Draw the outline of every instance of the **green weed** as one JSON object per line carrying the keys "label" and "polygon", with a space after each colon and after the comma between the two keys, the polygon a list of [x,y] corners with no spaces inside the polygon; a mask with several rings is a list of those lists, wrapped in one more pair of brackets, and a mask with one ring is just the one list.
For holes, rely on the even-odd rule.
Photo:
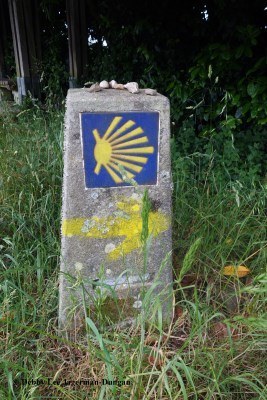
{"label": "green weed", "polygon": [[[58,289],[62,160],[62,114],[58,112],[45,112],[36,105],[33,109],[1,112],[0,139],[0,343],[0,397],[4,399],[40,399],[44,396],[68,399],[178,399],[230,399],[234,400],[267,399],[265,376],[266,322],[266,223],[265,204],[266,188],[262,182],[254,186],[243,186],[231,181],[224,185],[214,178],[211,158],[207,170],[197,171],[205,154],[196,154],[182,158],[174,154],[173,161],[174,194],[173,199],[173,260],[175,284],[172,319],[166,327],[163,303],[152,294],[160,278],[156,278],[152,287],[144,294],[142,311],[134,316],[134,324],[119,323],[106,327],[104,276],[99,276],[95,294],[96,314],[90,314],[85,295],[84,304],[86,331],[76,336],[76,341],[68,340],[57,334]],[[246,265],[252,273],[244,278],[228,277],[222,274],[223,266],[232,265]],[[122,305],[116,301],[116,293],[109,292],[120,312]],[[112,385],[102,383],[102,379],[116,382]],[[149,211],[144,205],[144,222]],[[166,255],[161,274],[170,255]],[[144,239],[148,239],[144,224]],[[80,383],[88,380],[91,384]]]}

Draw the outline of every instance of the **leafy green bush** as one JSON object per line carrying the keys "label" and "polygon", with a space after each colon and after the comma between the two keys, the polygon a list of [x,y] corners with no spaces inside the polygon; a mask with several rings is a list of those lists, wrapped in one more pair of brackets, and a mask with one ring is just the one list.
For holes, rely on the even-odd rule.
{"label": "leafy green bush", "polygon": [[267,109],[266,105],[267,95],[267,79],[264,72],[266,68],[267,58],[262,56],[259,60],[252,55],[257,41],[258,31],[249,26],[245,29],[240,29],[245,41],[234,48],[223,44],[211,44],[200,52],[184,81],[176,79],[169,84],[167,91],[171,99],[172,105],[173,132],[177,140],[177,150],[180,157],[197,152],[210,156],[202,158],[204,167],[213,160],[212,167],[217,178],[223,182],[229,180],[253,181],[264,177],[266,173],[267,125]]}

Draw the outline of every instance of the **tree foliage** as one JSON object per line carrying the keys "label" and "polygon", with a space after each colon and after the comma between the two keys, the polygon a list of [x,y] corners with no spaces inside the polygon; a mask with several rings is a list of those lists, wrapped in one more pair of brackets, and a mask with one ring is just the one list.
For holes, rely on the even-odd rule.
{"label": "tree foliage", "polygon": [[[267,84],[266,71],[267,57],[266,46],[267,38],[265,2],[257,0],[253,2],[216,0],[202,1],[190,0],[178,3],[168,0],[156,6],[150,1],[125,2],[123,8],[119,2],[112,3],[112,7],[105,1],[96,2],[91,23],[91,34],[97,41],[89,47],[90,57],[93,61],[88,67],[89,79],[96,80],[113,78],[122,81],[137,80],[144,86],[156,88],[171,99],[172,121],[172,132],[176,139],[177,155],[184,156],[194,153],[205,154],[201,159],[200,173],[208,163],[212,163],[218,181],[227,180],[252,182],[258,177],[266,175],[267,129]],[[103,40],[107,41],[107,47],[103,46]]]}
{"label": "tree foliage", "polygon": [[[196,153],[207,154],[202,159],[203,164],[212,161],[214,169],[220,179],[246,179],[250,181],[266,174],[266,165],[267,81],[266,74],[267,54],[266,50],[267,36],[266,2],[262,0],[246,1],[242,0],[189,0],[178,2],[167,0],[158,4],[149,0],[121,1],[87,0],[88,58],[87,75],[84,79],[94,81],[115,79],[121,82],[134,80],[139,82],[141,86],[156,88],[171,99],[172,131],[176,139],[177,151],[180,156]],[[44,92],[51,103],[55,103],[55,98],[66,91],[68,62],[66,14],[64,0],[42,0],[40,4],[44,53],[42,68]]]}

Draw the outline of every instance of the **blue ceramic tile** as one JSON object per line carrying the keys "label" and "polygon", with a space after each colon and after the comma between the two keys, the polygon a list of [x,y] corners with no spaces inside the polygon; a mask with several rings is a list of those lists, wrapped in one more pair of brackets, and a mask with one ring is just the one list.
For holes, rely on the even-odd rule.
{"label": "blue ceramic tile", "polygon": [[155,112],[119,112],[115,113],[107,112],[99,113],[81,113],[81,125],[83,152],[85,179],[86,188],[116,187],[133,185],[130,180],[133,179],[139,185],[157,185],[158,155],[159,113]]}

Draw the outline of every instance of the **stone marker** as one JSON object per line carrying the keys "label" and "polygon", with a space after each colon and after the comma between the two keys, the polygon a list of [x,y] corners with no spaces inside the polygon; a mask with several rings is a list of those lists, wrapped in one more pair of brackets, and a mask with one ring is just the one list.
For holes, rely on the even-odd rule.
{"label": "stone marker", "polygon": [[[162,95],[146,96],[142,90],[137,94],[132,94],[125,90],[105,89],[94,94],[82,89],[72,89],[68,91],[65,121],[63,202],[62,217],[62,240],[60,286],[59,323],[61,329],[70,329],[74,322],[80,321],[79,312],[82,307],[81,287],[69,276],[83,278],[84,286],[88,292],[86,300],[88,306],[94,296],[96,288],[102,285],[103,293],[112,295],[108,288],[114,288],[119,299],[127,299],[127,316],[131,316],[142,309],[143,291],[154,285],[153,294],[155,301],[159,298],[165,311],[164,317],[167,321],[171,316],[172,289],[171,252],[172,247],[171,232],[171,180],[170,157],[170,120],[168,99]],[[148,228],[145,253],[144,249],[144,237],[147,219],[144,209],[148,203],[142,200],[146,188],[149,199]],[[108,296],[104,306],[108,310],[110,297]]]}

